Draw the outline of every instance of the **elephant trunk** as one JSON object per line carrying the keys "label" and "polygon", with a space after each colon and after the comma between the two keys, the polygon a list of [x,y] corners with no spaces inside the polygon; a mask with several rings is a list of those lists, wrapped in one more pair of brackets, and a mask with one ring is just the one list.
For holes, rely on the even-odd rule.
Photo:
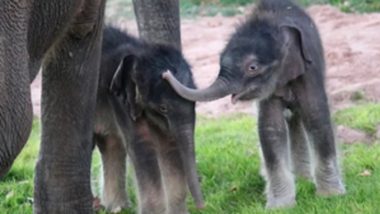
{"label": "elephant trunk", "polygon": [[[30,85],[30,77],[28,72],[28,55],[26,42],[22,32],[23,27],[19,28],[10,27],[6,30],[0,27],[0,81],[0,180],[5,176],[10,169],[14,161],[23,148],[27,141],[32,128],[33,116],[31,96]],[[0,13],[0,18],[5,26],[15,26],[14,23],[6,22],[11,20],[3,19],[10,14],[5,13]],[[0,7],[3,7],[10,3],[2,2]],[[25,14],[19,14],[20,16],[16,19],[23,19]],[[17,58],[17,64],[15,60]]]}
{"label": "elephant trunk", "polygon": [[182,97],[188,100],[193,101],[210,101],[218,99],[226,96],[233,93],[236,89],[236,86],[225,79],[219,76],[212,85],[205,89],[192,89],[182,84],[174,77],[170,71],[166,71],[162,76],[162,78],[166,79],[175,91]]}
{"label": "elephant trunk", "polygon": [[195,155],[194,142],[194,125],[190,125],[193,127],[182,127],[177,133],[177,140],[181,158],[189,190],[195,202],[197,208],[200,209],[204,207],[204,203],[202,194],[198,175],[196,165]]}

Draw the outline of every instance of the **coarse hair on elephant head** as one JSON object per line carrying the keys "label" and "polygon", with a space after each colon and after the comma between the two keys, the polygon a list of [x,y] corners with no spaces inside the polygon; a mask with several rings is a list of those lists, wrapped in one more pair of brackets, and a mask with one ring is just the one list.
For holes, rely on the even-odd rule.
{"label": "coarse hair on elephant head", "polygon": [[[284,86],[304,73],[306,69],[311,67],[312,70],[324,70],[323,52],[318,32],[315,25],[308,16],[298,19],[293,17],[304,13],[301,9],[288,1],[268,0],[270,1],[260,1],[255,9],[253,14],[242,24],[237,29],[231,37],[221,55],[219,75],[213,84],[207,88],[195,90],[187,88],[182,85],[168,72],[163,75],[178,93],[185,98],[194,101],[208,101],[218,99],[231,94],[233,104],[239,100],[264,99],[273,94],[277,88]],[[289,7],[289,9],[281,10],[285,7]],[[324,77],[321,74],[319,78]]]}
{"label": "coarse hair on elephant head", "polygon": [[122,57],[119,65],[113,77],[110,88],[112,92],[123,98],[127,107],[129,113],[132,120],[136,121],[140,118],[145,118],[151,126],[155,128],[160,133],[164,133],[168,139],[172,139],[177,144],[186,178],[189,189],[198,207],[203,207],[203,199],[200,188],[196,166],[194,146],[195,110],[195,103],[179,96],[166,81],[162,79],[162,74],[168,70],[184,85],[189,88],[195,89],[190,66],[186,61],[180,51],[171,46],[142,42],[138,50],[128,52]]}

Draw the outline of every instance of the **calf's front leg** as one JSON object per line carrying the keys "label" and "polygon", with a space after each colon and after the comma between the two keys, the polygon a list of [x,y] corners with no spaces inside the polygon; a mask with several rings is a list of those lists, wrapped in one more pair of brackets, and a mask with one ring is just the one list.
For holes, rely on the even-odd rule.
{"label": "calf's front leg", "polygon": [[148,139],[144,139],[144,137],[138,136],[130,142],[130,146],[128,150],[135,170],[136,181],[138,193],[138,214],[165,214],[165,198],[164,191],[161,178],[161,174],[156,150],[153,147],[153,143]]}
{"label": "calf's front leg", "polygon": [[160,162],[160,169],[161,169],[165,192],[166,200],[166,214],[187,214],[186,199],[187,188],[187,184],[184,170],[179,150],[175,142],[171,141],[161,142]]}
{"label": "calf's front leg", "polygon": [[281,100],[274,98],[270,98],[259,103],[259,120],[258,124],[259,128],[259,134],[265,169],[266,179],[267,182],[266,187],[267,201],[266,208],[272,208],[289,207],[295,205],[295,188],[294,179],[289,167],[287,137],[285,120],[283,114],[283,106]]}

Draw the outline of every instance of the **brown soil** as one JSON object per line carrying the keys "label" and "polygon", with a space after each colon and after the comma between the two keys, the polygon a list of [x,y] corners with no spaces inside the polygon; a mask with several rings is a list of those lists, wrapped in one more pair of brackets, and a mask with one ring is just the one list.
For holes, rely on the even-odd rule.
{"label": "brown soil", "polygon": [[[368,14],[346,14],[331,6],[311,6],[308,11],[319,27],[325,49],[325,54],[327,62],[327,91],[329,95],[331,107],[335,110],[349,106],[353,104],[353,97],[363,97],[370,101],[380,101],[380,13]],[[244,15],[232,17],[201,17],[194,20],[182,20],[182,28],[183,50],[186,57],[192,65],[195,81],[200,88],[205,87],[211,83],[217,75],[219,70],[219,55],[236,25],[243,20]],[[253,103],[249,102],[232,105],[228,96],[226,98],[211,102],[197,104],[197,112],[206,115],[216,116],[236,112],[253,112]],[[40,111],[40,76],[32,84],[33,102],[36,116]],[[120,21],[120,25],[128,28],[129,32],[136,34],[136,23],[129,21]]]}

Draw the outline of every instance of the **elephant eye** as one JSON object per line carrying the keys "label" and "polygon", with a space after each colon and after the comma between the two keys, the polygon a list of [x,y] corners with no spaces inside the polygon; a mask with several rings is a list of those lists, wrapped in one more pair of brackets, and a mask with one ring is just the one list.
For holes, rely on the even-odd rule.
{"label": "elephant eye", "polygon": [[162,113],[167,113],[167,106],[165,104],[161,104],[159,107],[159,111]]}
{"label": "elephant eye", "polygon": [[257,66],[255,64],[251,64],[253,65],[250,65],[249,69],[252,71],[256,71],[257,70]]}
{"label": "elephant eye", "polygon": [[258,70],[258,65],[255,63],[253,63],[248,66],[248,71],[250,72],[254,72]]}
{"label": "elephant eye", "polygon": [[261,69],[258,63],[256,62],[252,62],[246,65],[246,72],[248,76],[255,76],[259,74],[259,72]]}

